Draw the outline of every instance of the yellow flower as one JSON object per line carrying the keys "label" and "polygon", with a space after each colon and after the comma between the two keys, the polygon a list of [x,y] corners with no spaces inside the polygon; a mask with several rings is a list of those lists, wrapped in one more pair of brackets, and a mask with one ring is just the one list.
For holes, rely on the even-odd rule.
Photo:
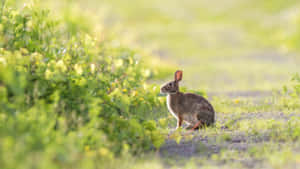
{"label": "yellow flower", "polygon": [[127,92],[127,89],[123,89],[123,92]]}
{"label": "yellow flower", "polygon": [[235,99],[234,102],[236,104],[237,104],[241,101],[239,99]]}
{"label": "yellow flower", "polygon": [[84,148],[84,149],[87,153],[90,149],[90,148],[87,144]]}
{"label": "yellow flower", "polygon": [[103,148],[103,147],[98,150],[100,151],[98,151],[101,156],[105,156],[109,155],[110,152],[109,151],[107,148]]}

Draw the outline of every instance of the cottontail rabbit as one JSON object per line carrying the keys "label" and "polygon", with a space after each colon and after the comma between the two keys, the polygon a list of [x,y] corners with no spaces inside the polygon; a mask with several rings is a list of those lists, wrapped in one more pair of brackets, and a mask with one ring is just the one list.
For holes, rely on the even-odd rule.
{"label": "cottontail rabbit", "polygon": [[161,93],[167,93],[167,105],[168,109],[173,116],[177,119],[177,125],[176,129],[181,127],[183,121],[189,124],[188,129],[194,130],[200,128],[204,126],[208,126],[214,123],[215,112],[211,104],[202,96],[190,93],[183,93],[179,91],[179,82],[182,78],[182,71],[179,70],[175,72],[175,77],[174,81],[169,82],[161,87]]}

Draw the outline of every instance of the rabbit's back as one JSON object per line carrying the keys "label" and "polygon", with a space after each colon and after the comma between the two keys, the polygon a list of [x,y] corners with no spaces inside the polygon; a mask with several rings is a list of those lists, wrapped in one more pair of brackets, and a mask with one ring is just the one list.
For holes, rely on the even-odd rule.
{"label": "rabbit's back", "polygon": [[215,116],[215,112],[211,104],[203,97],[202,96],[191,93],[187,93],[183,94],[182,102],[178,104],[182,107],[180,108],[184,110],[182,114],[184,119],[188,122],[192,124],[193,124],[200,120],[206,125],[208,126],[214,123]]}

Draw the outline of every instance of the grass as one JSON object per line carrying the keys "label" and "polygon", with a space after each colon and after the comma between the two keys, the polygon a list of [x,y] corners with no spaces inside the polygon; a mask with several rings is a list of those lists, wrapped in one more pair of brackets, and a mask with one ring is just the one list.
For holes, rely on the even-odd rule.
{"label": "grass", "polygon": [[[299,129],[300,119],[299,114],[296,113],[292,114],[282,111],[286,113],[273,112],[275,113],[262,111],[254,113],[249,112],[223,113],[218,113],[216,126],[205,129],[193,134],[195,136],[191,140],[190,135],[185,132],[182,133],[181,143],[178,146],[175,142],[172,147],[172,148],[178,151],[176,154],[169,154],[167,161],[161,160],[165,163],[176,168],[180,166],[184,168],[255,168],[298,168],[295,166],[299,165],[299,148],[300,127]],[[182,157],[180,151],[184,151],[183,147],[189,148],[183,145],[188,145],[191,147],[197,147],[193,149],[193,154],[190,158]],[[297,109],[293,109],[294,112],[299,112],[299,106]]]}

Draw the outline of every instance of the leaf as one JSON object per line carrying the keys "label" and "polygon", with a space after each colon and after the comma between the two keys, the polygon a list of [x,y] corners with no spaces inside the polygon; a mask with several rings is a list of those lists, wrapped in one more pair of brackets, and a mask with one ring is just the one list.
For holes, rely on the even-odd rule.
{"label": "leaf", "polygon": [[151,134],[151,139],[153,144],[156,148],[160,148],[162,144],[163,145],[165,141],[165,138],[163,134],[159,132],[161,131],[157,130],[156,131],[152,131]]}
{"label": "leaf", "polygon": [[144,122],[143,125],[145,129],[152,131],[156,130],[156,122],[154,120],[151,120]]}

